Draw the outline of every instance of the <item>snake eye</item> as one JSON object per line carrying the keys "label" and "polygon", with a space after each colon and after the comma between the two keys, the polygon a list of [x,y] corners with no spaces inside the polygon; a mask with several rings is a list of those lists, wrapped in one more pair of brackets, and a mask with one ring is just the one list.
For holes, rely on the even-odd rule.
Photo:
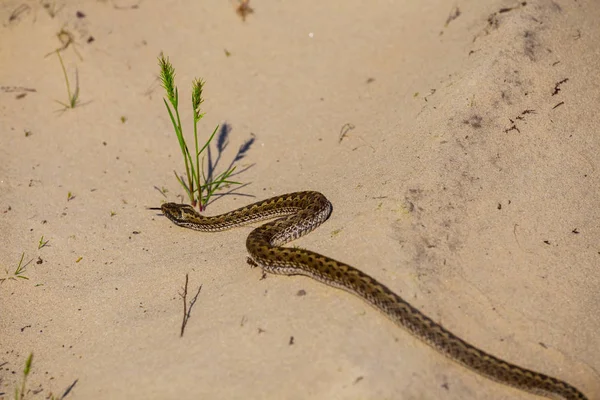
{"label": "snake eye", "polygon": [[180,213],[181,218],[184,219],[188,218],[193,215],[194,215],[195,211],[193,207],[189,206],[184,206],[186,207],[181,207],[179,211]]}

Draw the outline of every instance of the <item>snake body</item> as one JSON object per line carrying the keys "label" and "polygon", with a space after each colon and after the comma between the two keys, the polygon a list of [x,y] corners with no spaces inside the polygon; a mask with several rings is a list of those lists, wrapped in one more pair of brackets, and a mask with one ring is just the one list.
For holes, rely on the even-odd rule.
{"label": "snake body", "polygon": [[263,220],[276,219],[253,230],[247,238],[246,244],[250,263],[259,266],[266,272],[285,275],[305,275],[333,287],[342,289],[358,296],[380,311],[398,325],[454,361],[489,379],[538,395],[561,400],[587,400],[586,396],[570,384],[550,376],[515,365],[494,356],[464,341],[424,314],[372,277],[351,266],[314,252],[298,248],[286,248],[281,246],[310,232],[327,220],[331,213],[332,206],[325,196],[318,192],[307,191],[287,194],[271,198],[216,216],[208,217],[200,215],[192,206],[167,202],[160,207],[164,214],[177,225],[205,232],[216,232]]}

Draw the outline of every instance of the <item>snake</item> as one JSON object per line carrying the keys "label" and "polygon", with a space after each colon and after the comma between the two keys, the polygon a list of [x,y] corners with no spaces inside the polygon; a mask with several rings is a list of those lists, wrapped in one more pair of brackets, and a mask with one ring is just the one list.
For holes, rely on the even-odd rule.
{"label": "snake", "polygon": [[356,295],[381,312],[392,321],[448,358],[486,378],[536,395],[558,400],[587,400],[586,396],[576,388],[564,381],[511,363],[482,350],[460,338],[420,311],[387,287],[362,271],[347,264],[305,249],[281,247],[285,244],[309,233],[325,222],[332,213],[332,205],[324,195],[315,191],[302,191],[277,196],[251,204],[217,216],[203,216],[191,205],[175,203],[164,203],[160,208],[163,214],[176,225],[203,232],[218,232],[260,221],[273,220],[253,229],[246,239],[249,265],[261,267],[267,273],[283,275],[304,275],[330,286],[341,289]]}

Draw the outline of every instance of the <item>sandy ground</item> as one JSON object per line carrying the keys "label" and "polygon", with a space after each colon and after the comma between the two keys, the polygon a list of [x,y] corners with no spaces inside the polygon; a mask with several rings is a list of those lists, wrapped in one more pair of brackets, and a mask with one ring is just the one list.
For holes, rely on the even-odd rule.
{"label": "sandy ground", "polygon": [[[169,399],[531,399],[535,397],[489,381],[453,363],[394,325],[359,299],[304,277],[261,277],[261,271],[247,267],[244,242],[250,227],[217,234],[203,234],[176,227],[150,207],[178,200],[183,193],[172,172],[184,172],[180,152],[162,100],[156,59],[162,51],[175,64],[185,127],[190,134],[189,89],[194,76],[206,79],[202,134],[207,136],[218,123],[230,127],[217,169],[227,168],[245,144],[248,150],[235,163],[246,186],[209,204],[208,214],[215,214],[280,193],[311,189],[323,192],[334,204],[334,213],[322,228],[294,243],[349,263],[369,273],[464,339],[504,359],[569,381],[592,399],[600,399],[600,347],[599,138],[600,6],[592,0],[477,1],[251,1],[254,12],[243,22],[230,1],[91,1],[74,2],[3,1],[0,10],[0,275],[11,277],[23,253],[27,279],[5,280],[0,286],[0,398],[12,399],[28,354],[35,354],[26,398],[43,399],[73,386],[66,399]],[[54,100],[67,101],[63,74],[56,54],[61,30],[73,40],[61,53],[72,82],[78,74],[81,104],[66,111]],[[179,337],[183,305],[180,294],[188,273],[190,297],[203,285],[183,337]],[[340,139],[343,127],[353,127]],[[48,245],[38,249],[41,236]]]}

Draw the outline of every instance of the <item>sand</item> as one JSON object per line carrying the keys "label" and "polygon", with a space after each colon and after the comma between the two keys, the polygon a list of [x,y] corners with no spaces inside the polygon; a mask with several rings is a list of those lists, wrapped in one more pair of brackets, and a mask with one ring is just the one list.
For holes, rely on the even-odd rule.
{"label": "sand", "polygon": [[[175,67],[185,131],[191,135],[190,87],[193,77],[206,79],[201,134],[205,139],[218,124],[228,126],[225,150],[211,149],[218,172],[227,168],[244,145],[246,151],[235,161],[243,187],[213,200],[206,213],[211,216],[273,195],[302,190],[321,190],[334,204],[334,214],[321,228],[294,243],[354,265],[380,280],[435,320],[473,344],[517,364],[563,379],[594,399],[600,398],[600,303],[599,151],[600,5],[592,0],[369,2],[356,1],[250,2],[254,12],[241,21],[234,1],[93,1],[61,2],[4,1],[0,8],[0,275],[11,278],[23,254],[26,279],[6,279],[0,286],[0,399],[12,399],[29,353],[34,355],[25,398],[42,399],[69,391],[66,399],[529,399],[535,397],[482,378],[438,354],[357,298],[304,277],[267,276],[246,264],[245,238],[252,227],[207,235],[175,226],[150,207],[186,198],[172,172],[185,173],[181,154],[162,100],[157,57],[163,52]],[[64,109],[68,91],[55,49],[59,47],[72,87],[78,75],[80,101],[74,109]],[[188,302],[202,286],[182,337],[182,290],[188,273]]]}

